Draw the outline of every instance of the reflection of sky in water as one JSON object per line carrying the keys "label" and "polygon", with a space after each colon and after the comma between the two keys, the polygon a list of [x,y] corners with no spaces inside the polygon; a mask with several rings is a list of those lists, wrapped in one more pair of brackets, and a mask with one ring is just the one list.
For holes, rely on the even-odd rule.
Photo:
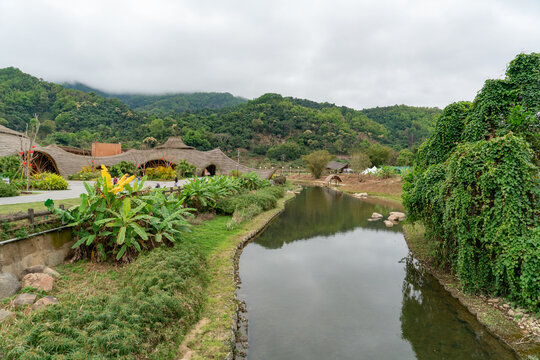
{"label": "reflection of sky in water", "polygon": [[[340,197],[316,187],[303,193],[289,204],[287,211],[256,240],[245,248],[240,260],[240,274],[243,282],[238,297],[246,300],[249,320],[249,356],[250,360],[283,359],[471,359],[505,358],[496,356],[486,357],[485,348],[497,347],[499,343],[480,344],[475,337],[476,330],[467,325],[467,313],[458,314],[451,303],[452,299],[440,292],[440,286],[416,268],[410,259],[406,259],[408,251],[402,235],[396,228],[386,229],[383,225],[366,221],[374,210],[386,214],[394,209],[372,204],[366,204],[346,196]],[[312,208],[316,204],[322,204],[319,209]],[[447,356],[442,353],[455,351]],[[301,210],[308,204],[309,210]],[[295,241],[306,238],[310,241]],[[319,231],[326,235],[315,235]]]}

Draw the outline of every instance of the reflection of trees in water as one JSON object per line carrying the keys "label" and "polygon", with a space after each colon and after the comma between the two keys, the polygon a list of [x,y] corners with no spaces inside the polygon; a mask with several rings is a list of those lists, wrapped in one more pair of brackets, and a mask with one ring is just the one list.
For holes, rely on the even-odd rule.
{"label": "reflection of trees in water", "polygon": [[287,208],[254,242],[268,248],[281,248],[283,244],[316,236],[327,236],[337,233],[351,230],[359,226],[396,232],[401,231],[401,226],[386,228],[382,222],[367,222],[373,212],[388,213],[392,208],[382,205],[365,203],[336,191],[315,187],[305,190],[293,200],[287,204]]}
{"label": "reflection of trees in water", "polygon": [[507,350],[482,327],[471,314],[466,311],[457,301],[449,296],[436,280],[431,276],[411,257],[404,258],[406,273],[402,288],[403,296],[401,317],[402,338],[409,342],[419,360],[432,359],[514,359],[512,353]]}

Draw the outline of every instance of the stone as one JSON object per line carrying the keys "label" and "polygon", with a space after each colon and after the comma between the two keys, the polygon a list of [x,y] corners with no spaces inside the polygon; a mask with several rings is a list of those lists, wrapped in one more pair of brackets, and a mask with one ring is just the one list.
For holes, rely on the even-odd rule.
{"label": "stone", "polygon": [[395,220],[402,221],[404,220],[406,215],[402,212],[390,212],[390,216],[392,216],[396,218],[397,219]]}
{"label": "stone", "polygon": [[509,310],[508,311],[508,315],[513,316],[515,316],[515,312],[511,309]]}
{"label": "stone", "polygon": [[16,276],[10,273],[0,273],[0,299],[12,296],[21,289],[21,285],[18,280]]}
{"label": "stone", "polygon": [[383,215],[375,212],[373,212],[371,216],[372,219],[378,219],[383,218]]}
{"label": "stone", "polygon": [[43,273],[52,276],[53,278],[57,278],[61,275],[58,272],[44,265],[37,265],[26,268],[23,272],[23,276],[27,274],[34,273]]}
{"label": "stone", "polygon": [[391,227],[395,224],[393,222],[388,220],[384,220],[384,225],[385,223],[386,227]]}
{"label": "stone", "polygon": [[399,221],[399,217],[394,214],[390,214],[388,218],[388,220],[393,222],[397,222]]}
{"label": "stone", "polygon": [[493,299],[488,299],[487,302],[491,304],[498,304],[501,300],[498,298],[491,298]]}
{"label": "stone", "polygon": [[47,291],[51,291],[53,287],[54,283],[54,278],[48,274],[40,273],[31,273],[24,276],[22,280],[22,286],[25,287],[29,286],[39,290]]}
{"label": "stone", "polygon": [[45,296],[37,301],[33,306],[34,309],[39,309],[52,304],[58,304],[59,302],[55,297],[49,296]]}
{"label": "stone", "polygon": [[13,301],[13,305],[16,306],[28,305],[32,305],[36,299],[37,295],[33,294],[24,293],[17,295],[17,296]]}
{"label": "stone", "polygon": [[15,314],[13,312],[0,309],[0,322],[1,322],[7,319],[15,316]]}
{"label": "stone", "polygon": [[377,221],[382,219],[380,218],[371,218],[367,220],[371,222],[373,221]]}

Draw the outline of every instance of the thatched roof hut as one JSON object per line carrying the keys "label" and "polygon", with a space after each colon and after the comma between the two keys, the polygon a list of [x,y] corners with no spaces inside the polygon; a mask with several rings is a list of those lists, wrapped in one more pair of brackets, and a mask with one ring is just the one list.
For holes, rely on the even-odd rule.
{"label": "thatched roof hut", "polygon": [[331,161],[327,164],[326,169],[333,172],[339,172],[339,173],[343,172],[344,169],[348,168],[348,166],[350,165],[335,161]]}
{"label": "thatched roof hut", "polygon": [[[197,167],[197,175],[201,176],[205,170],[211,174],[229,174],[231,170],[237,170],[243,173],[255,172],[262,178],[269,179],[275,170],[262,170],[250,168],[240,164],[230,158],[218,148],[210,151],[199,151],[185,144],[180,137],[169,138],[163,145],[149,150],[138,150],[132,149],[118,155],[103,157],[94,157],[76,154],[68,152],[56,145],[50,145],[46,147],[42,147],[36,144],[35,153],[42,158],[44,162],[50,162],[48,168],[57,172],[62,176],[66,176],[79,172],[85,166],[93,166],[98,167],[102,165],[109,166],[114,165],[122,161],[127,161],[142,167],[155,163],[173,164],[183,160]],[[7,128],[0,126],[0,156],[13,155],[27,149],[30,140],[23,134]]]}

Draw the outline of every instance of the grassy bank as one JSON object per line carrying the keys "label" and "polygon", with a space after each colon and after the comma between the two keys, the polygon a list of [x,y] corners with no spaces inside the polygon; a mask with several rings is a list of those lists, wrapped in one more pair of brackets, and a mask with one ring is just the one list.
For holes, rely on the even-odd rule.
{"label": "grassy bank", "polygon": [[443,286],[451,295],[459,300],[489,331],[516,351],[521,358],[530,360],[537,359],[540,354],[540,345],[536,339],[527,332],[520,328],[516,322],[520,318],[509,318],[507,314],[494,306],[489,302],[492,300],[484,296],[470,294],[463,292],[461,285],[456,277],[443,269],[436,266],[429,243],[425,236],[425,232],[424,227],[420,224],[410,224],[406,223],[403,227],[404,234],[409,248],[417,259],[428,269],[430,273],[436,277]]}
{"label": "grassy bank", "polygon": [[288,193],[284,198],[279,200],[276,207],[259,215],[252,220],[231,231],[227,230],[227,224],[229,217],[217,217],[201,225],[187,237],[186,241],[202,244],[203,252],[208,256],[209,272],[209,284],[206,291],[207,299],[199,322],[192,330],[181,347],[181,354],[184,359],[224,359],[231,355],[232,348],[230,343],[233,339],[233,325],[235,321],[237,308],[235,270],[234,258],[238,247],[257,233],[274,217],[282,211],[286,201],[294,196]]}
{"label": "grassy bank", "polygon": [[[22,203],[16,204],[4,205],[0,205],[0,215],[17,213],[20,212],[26,213],[30,207],[36,211],[42,211],[47,210],[46,206],[45,206],[43,201],[38,202]],[[54,202],[58,206],[62,204],[67,208],[76,205],[80,204],[80,198],[75,198],[71,199],[58,200]]]}

